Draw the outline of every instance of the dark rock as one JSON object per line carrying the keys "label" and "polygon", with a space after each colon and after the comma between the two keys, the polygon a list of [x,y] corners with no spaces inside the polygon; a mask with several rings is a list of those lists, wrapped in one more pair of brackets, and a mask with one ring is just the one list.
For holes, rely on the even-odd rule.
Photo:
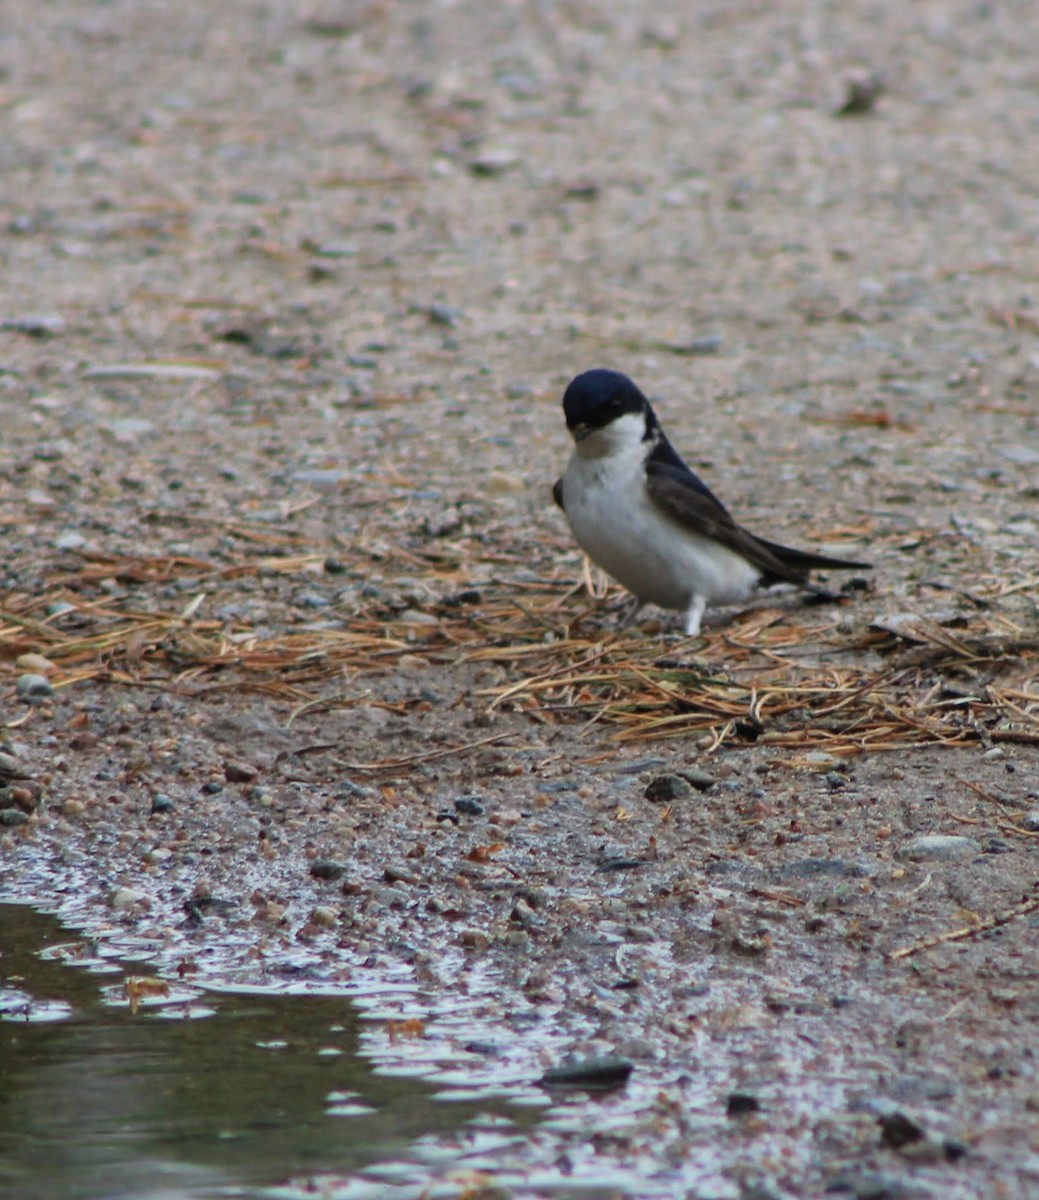
{"label": "dark rock", "polygon": [[644,866],[645,862],[641,860],[619,857],[605,859],[596,869],[601,872],[608,873],[638,869]]}
{"label": "dark rock", "polygon": [[165,794],[159,793],[152,797],[150,812],[153,814],[159,815],[171,812],[175,807],[173,799]]}
{"label": "dark rock", "polygon": [[233,783],[245,783],[252,782],[259,774],[258,770],[250,764],[240,761],[227,760],[224,764],[224,773],[227,781]]}
{"label": "dark rock", "polygon": [[687,800],[693,796],[694,792],[693,786],[680,774],[668,774],[655,777],[647,786],[644,793],[645,798],[651,802],[663,804]]}
{"label": "dark rock", "polygon": [[625,1085],[634,1067],[632,1062],[618,1056],[604,1056],[576,1060],[566,1065],[547,1071],[540,1079],[540,1084],[547,1088],[580,1088],[585,1090],[604,1091],[616,1089]]}
{"label": "dark rock", "polygon": [[726,1103],[726,1116],[733,1117],[747,1115],[760,1112],[762,1107],[759,1099],[751,1093],[735,1091],[729,1094]]}
{"label": "dark rock", "polygon": [[315,879],[327,881],[334,881],[343,877],[347,871],[347,865],[338,861],[326,859],[316,859],[310,864],[309,874]]}
{"label": "dark rock", "polygon": [[708,772],[697,768],[683,768],[677,772],[679,776],[697,790],[706,791],[716,784],[716,778]]}
{"label": "dark rock", "polygon": [[926,1136],[926,1132],[919,1123],[900,1110],[894,1110],[878,1117],[882,1143],[889,1148],[899,1150],[910,1144],[922,1141]]}
{"label": "dark rock", "polygon": [[6,809],[0,810],[0,825],[8,827],[13,827],[23,825],[28,822],[29,818],[27,814],[20,809],[12,807]]}
{"label": "dark rock", "polygon": [[485,810],[484,806],[476,796],[463,796],[454,800],[454,807],[457,812],[469,816],[480,816],[484,814]]}

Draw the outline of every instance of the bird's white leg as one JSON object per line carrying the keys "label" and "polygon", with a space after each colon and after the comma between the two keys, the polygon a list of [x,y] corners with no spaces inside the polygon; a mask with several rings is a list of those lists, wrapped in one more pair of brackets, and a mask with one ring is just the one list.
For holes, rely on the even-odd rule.
{"label": "bird's white leg", "polygon": [[636,595],[631,598],[631,605],[620,622],[618,628],[623,630],[631,627],[635,621],[644,604]]}
{"label": "bird's white leg", "polygon": [[706,598],[701,595],[694,595],[684,616],[684,631],[686,636],[697,636],[700,632],[702,619],[706,606]]}

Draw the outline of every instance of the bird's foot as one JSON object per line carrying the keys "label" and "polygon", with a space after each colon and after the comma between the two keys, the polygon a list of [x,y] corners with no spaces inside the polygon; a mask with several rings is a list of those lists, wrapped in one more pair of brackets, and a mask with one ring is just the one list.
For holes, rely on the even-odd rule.
{"label": "bird's foot", "polygon": [[706,606],[705,597],[697,595],[692,600],[684,615],[684,634],[688,637],[699,636],[701,629],[701,624]]}

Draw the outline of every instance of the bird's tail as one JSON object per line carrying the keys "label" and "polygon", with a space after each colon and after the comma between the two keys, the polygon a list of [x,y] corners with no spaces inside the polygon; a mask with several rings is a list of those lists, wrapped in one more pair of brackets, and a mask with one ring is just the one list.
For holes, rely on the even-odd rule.
{"label": "bird's tail", "polygon": [[797,573],[806,573],[815,569],[839,569],[870,570],[873,564],[864,562],[840,559],[810,552],[799,550],[774,543],[753,534],[755,541],[791,570]]}

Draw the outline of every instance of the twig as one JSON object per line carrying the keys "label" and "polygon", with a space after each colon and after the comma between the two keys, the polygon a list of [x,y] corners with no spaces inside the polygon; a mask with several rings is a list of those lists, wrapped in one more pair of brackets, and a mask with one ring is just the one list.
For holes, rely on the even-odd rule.
{"label": "twig", "polygon": [[436,751],[367,763],[354,763],[338,760],[333,764],[339,769],[357,772],[372,773],[398,769],[455,755],[468,753],[482,746],[501,742],[515,735],[508,733],[500,733],[457,746],[444,748]]}
{"label": "twig", "polygon": [[942,944],[967,939],[1003,926],[1018,918],[1039,910],[1039,897],[1034,897],[1005,912],[980,921],[974,925],[961,928],[927,938],[890,952],[886,956],[889,961],[897,961]]}

